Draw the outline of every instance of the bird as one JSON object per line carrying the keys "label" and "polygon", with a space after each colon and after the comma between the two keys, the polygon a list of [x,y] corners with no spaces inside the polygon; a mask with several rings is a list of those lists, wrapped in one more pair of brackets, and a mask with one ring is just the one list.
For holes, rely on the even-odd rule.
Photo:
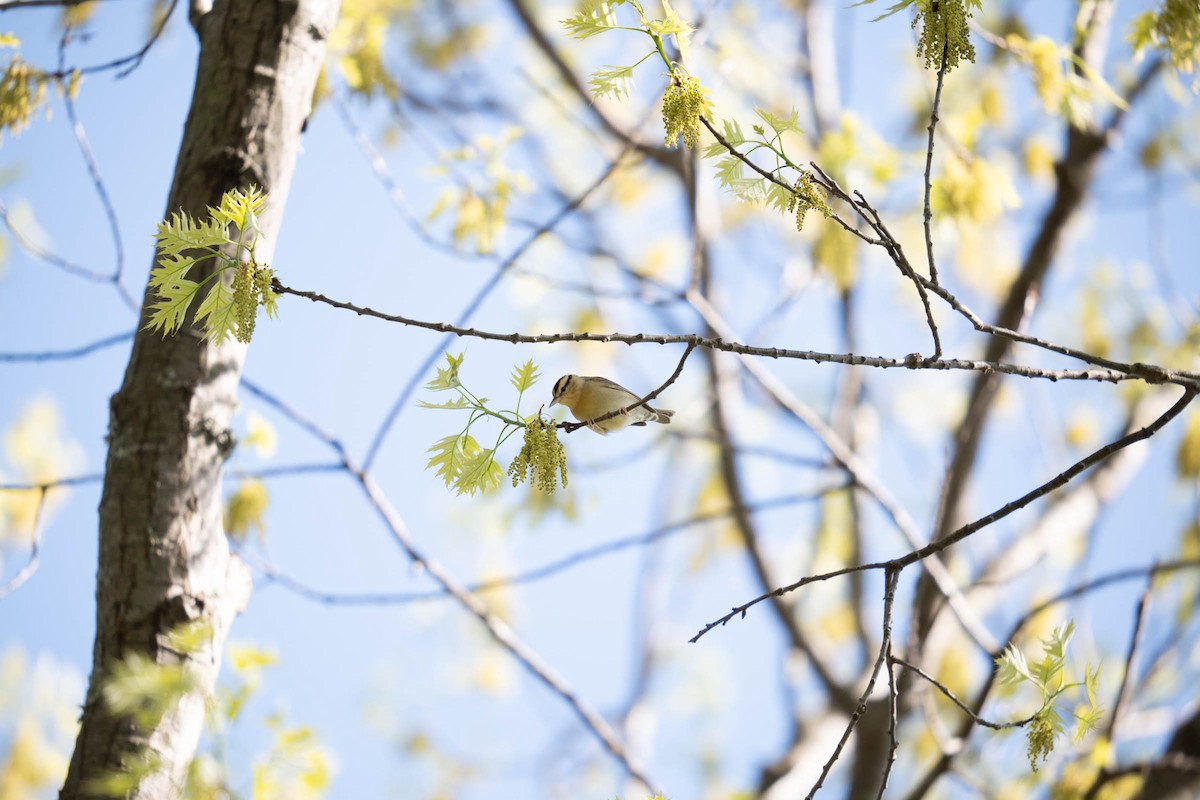
{"label": "bird", "polygon": [[[629,425],[644,426],[649,420],[667,425],[675,411],[653,408],[647,405],[634,407],[640,396],[604,377],[567,374],[557,380],[553,387],[550,406],[561,404],[570,410],[575,419],[586,424],[591,429],[603,435]],[[622,413],[596,423],[597,418],[616,411]]]}

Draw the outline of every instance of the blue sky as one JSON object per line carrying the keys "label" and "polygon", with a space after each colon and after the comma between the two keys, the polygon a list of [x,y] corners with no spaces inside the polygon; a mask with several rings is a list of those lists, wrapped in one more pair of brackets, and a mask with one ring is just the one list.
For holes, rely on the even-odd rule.
{"label": "blue sky", "polygon": [[[274,648],[282,663],[270,671],[256,711],[286,708],[289,720],[314,727],[341,764],[331,797],[411,796],[412,782],[430,779],[398,754],[397,741],[424,730],[452,755],[498,767],[465,797],[531,796],[547,750],[596,754],[564,705],[502,658],[513,689],[490,696],[466,691],[489,649],[475,621],[445,600],[398,607],[334,607],[307,601],[259,574],[253,599],[231,638]],[[523,569],[690,514],[695,490],[674,484],[668,448],[659,447],[632,469],[589,471],[586,467],[641,450],[654,432],[641,430],[601,439],[583,431],[568,439],[579,513],[574,521],[553,514],[537,527],[518,514],[525,492],[504,492],[496,499],[455,499],[424,466],[426,447],[455,429],[455,421],[408,403],[385,442],[375,473],[424,550],[462,579]],[[691,646],[685,642],[704,622],[758,593],[743,561],[725,556],[701,568],[691,584],[666,579],[650,588],[650,606],[661,610],[651,634],[666,663],[652,690],[662,704],[653,772],[675,798],[699,797],[695,742],[712,739],[731,782],[749,783],[786,731],[775,691],[782,681],[777,629],[763,609]],[[455,318],[494,268],[424,248],[397,214],[330,105],[316,112],[304,142],[274,260],[286,284],[397,313],[438,320]],[[439,344],[440,337],[285,297],[279,321],[260,322],[244,375],[339,437],[359,460],[401,389]],[[126,282],[138,297],[151,262],[154,225],[162,218],[195,68],[195,36],[178,16],[139,69],[118,80],[107,74],[85,80],[76,106],[119,219]],[[511,594],[515,628],[590,702],[604,712],[622,708],[632,687],[641,571],[681,565],[694,556],[705,533],[608,555]],[[331,592],[399,592],[431,588],[430,580],[412,569],[348,475],[314,474],[273,479],[265,542],[271,558],[297,579]],[[75,488],[46,527],[36,577],[0,604],[0,650],[16,645],[67,662],[86,675],[90,665],[99,484]],[[0,165],[12,177],[0,194],[10,212],[28,206],[54,252],[104,274],[115,269],[114,241],[60,102],[51,116],[3,142]],[[68,348],[134,328],[134,318],[109,284],[83,281],[32,258],[11,244],[0,282],[0,353]],[[0,365],[0,424],[7,425],[32,398],[48,394],[61,408],[66,433],[84,448],[80,473],[102,472],[108,397],[117,389],[129,351],[126,342],[67,363]],[[1125,266],[1146,252],[1145,197],[1124,150],[1107,164],[1098,195],[1048,293],[1036,325],[1046,336],[1072,342],[1078,328],[1064,295],[1098,259]],[[984,512],[1066,465],[1066,453],[1006,437],[1042,425],[1059,425],[1077,408],[1113,409],[1110,386],[1052,387],[1026,385],[987,441],[988,481],[973,497]],[[480,393],[502,396],[511,366],[534,357],[544,375],[534,394],[546,402],[557,375],[599,364],[633,389],[654,386],[673,369],[679,349],[548,347],[457,340],[450,349],[466,353],[465,380]],[[1091,570],[1167,557],[1192,506],[1171,475],[1171,450],[1159,448],[1121,505],[1103,520]],[[904,110],[880,75],[897,66],[908,43],[905,20],[868,25],[862,9],[846,19],[848,101],[885,134],[899,135]],[[928,524],[945,447],[935,442],[917,450],[890,402],[928,376],[871,375],[882,408],[877,468],[922,524]],[[492,331],[569,326],[575,299],[537,294],[527,282],[505,281],[471,322]],[[896,334],[903,287],[877,260],[864,267],[875,280],[861,332],[863,352],[900,355],[925,346],[920,327]],[[70,62],[96,63],[135,48],[145,27],[146,5],[114,2],[97,13],[94,39],[71,50]],[[1196,299],[1200,275],[1187,231],[1195,215],[1195,188],[1172,184],[1160,215],[1181,295]],[[775,297],[776,269],[744,270],[732,251],[719,262],[731,319],[746,332]],[[268,418],[280,433],[279,450],[268,462],[240,450],[228,466],[241,470],[333,460],[330,450],[247,393],[242,404]],[[830,289],[818,285],[776,336],[786,346],[837,349]],[[53,13],[0,16],[21,38],[24,57],[44,66],[56,62]],[[421,212],[429,207],[430,163],[415,145],[384,153]],[[799,395],[826,406],[833,369],[810,364],[771,364]],[[751,410],[746,414],[746,440],[820,454],[811,437],[794,425],[771,427]],[[636,252],[658,230],[679,225],[680,209],[653,207],[619,231],[619,244]],[[772,541],[801,540],[812,525],[812,508],[800,505],[761,514]],[[813,481],[766,466],[746,467],[757,500],[810,488]],[[702,409],[690,393],[703,373],[698,359],[662,402],[680,412],[675,424],[700,426]],[[608,317],[628,329],[691,330],[697,323],[689,314],[615,313]],[[1105,595],[1076,619],[1127,619],[1134,587]],[[549,241],[532,249],[526,263],[576,276],[585,270]],[[577,180],[586,182],[603,167],[603,157],[580,140],[563,143],[564,153],[580,153]],[[1026,239],[1046,200],[1031,190],[1012,230]],[[950,345],[971,355],[978,339],[948,322]],[[383,129],[387,117],[355,106],[355,116],[370,134]],[[520,208],[529,219],[544,220],[554,208],[540,195]],[[870,543],[880,557],[900,553],[900,538],[892,532]],[[1120,275],[1153,296],[1152,274],[1143,268]],[[760,246],[780,262],[776,233],[766,231]],[[528,233],[518,222],[501,248],[506,253]],[[261,728],[244,732],[248,752],[265,741]],[[600,778],[593,797],[609,797],[620,785]],[[957,392],[964,378],[936,376],[937,385]],[[20,553],[8,552],[4,575],[18,567]]]}

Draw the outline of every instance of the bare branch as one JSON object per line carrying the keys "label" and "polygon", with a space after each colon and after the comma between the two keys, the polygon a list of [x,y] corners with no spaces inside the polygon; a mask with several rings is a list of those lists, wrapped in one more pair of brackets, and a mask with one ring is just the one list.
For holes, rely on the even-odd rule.
{"label": "bare branch", "polygon": [[415,566],[421,567],[449,595],[463,608],[477,618],[491,637],[507,651],[535,678],[566,702],[588,730],[634,779],[642,783],[651,793],[655,793],[654,785],[624,747],[616,732],[602,716],[592,708],[526,644],[516,634],[504,621],[491,612],[484,601],[468,587],[460,583],[437,561],[427,556],[415,546],[406,524],[368,471],[351,460],[342,442],[286,403],[265,390],[243,379],[242,386],[326,444],[339,456],[346,471],[355,478],[368,502],[378,515],[395,542]]}
{"label": "bare branch", "polygon": [[[593,182],[563,205],[521,243],[499,264],[491,277],[467,304],[457,318],[458,326],[435,327],[421,326],[451,334],[467,323],[508,272],[541,237],[553,230],[569,216],[577,211],[595,191],[599,189],[615,172],[627,151],[623,151],[612,160]],[[394,422],[427,372],[441,355],[450,340],[448,335],[430,353],[399,394],[374,435],[362,463],[362,470],[370,470]],[[272,286],[278,292],[287,291],[282,285],[277,283]]]}
{"label": "bare branch", "polygon": [[557,425],[566,432],[570,433],[582,427],[609,420],[637,408],[645,406],[659,395],[679,378],[687,360],[696,347],[696,342],[689,342],[674,371],[665,382],[648,394],[638,399],[638,401],[628,406],[605,413],[590,420],[572,423],[564,421]]}
{"label": "bare branch", "polygon": [[[867,710],[867,702],[873,692],[881,668],[887,659],[892,639],[892,617],[896,588],[901,569],[889,565],[885,570],[885,586],[883,612],[883,633],[881,645],[866,687],[861,695],[842,736],[830,757],[823,767],[817,780],[806,796],[805,800],[811,800],[820,789],[833,766],[840,757],[843,750],[858,721]],[[886,785],[886,774],[883,781]]]}
{"label": "bare branch", "polygon": [[[123,241],[116,212],[84,128],[78,116],[75,102],[70,92],[63,92],[63,100],[69,122],[95,191],[103,209],[107,221],[115,252],[115,265],[110,279],[122,300],[129,309],[136,312],[140,309],[140,304],[125,285],[124,278],[125,255]],[[69,27],[61,39],[59,47],[59,63],[60,71],[65,69],[66,50],[72,34]]]}
{"label": "bare branch", "polygon": [[1064,471],[1018,498],[1002,506],[991,513],[959,528],[950,535],[900,557],[886,561],[847,567],[816,575],[809,576],[760,596],[740,606],[735,607],[727,614],[705,625],[689,642],[695,642],[713,628],[724,625],[737,616],[744,616],[750,608],[773,596],[788,593],[811,583],[829,580],[855,571],[901,569],[938,553],[1068,483],[1071,479],[1115,452],[1152,436],[1188,406],[1200,390],[1188,387],[1173,406],[1149,424],[1108,444],[1076,462]]}
{"label": "bare branch", "polygon": [[134,332],[130,331],[111,336],[74,348],[63,350],[56,350],[21,352],[0,352],[0,362],[12,363],[69,360],[83,357],[95,352],[132,340]]}
{"label": "bare branch", "polygon": [[1105,739],[1110,742],[1115,741],[1116,732],[1129,698],[1136,656],[1142,640],[1150,596],[1153,589],[1153,581],[1148,579],[1147,584],[1139,598],[1135,612],[1134,623],[1123,667],[1121,682],[1109,721]]}
{"label": "bare branch", "polygon": [[1033,720],[1033,716],[1017,721],[998,723],[987,720],[977,714],[952,692],[949,688],[917,666],[898,657],[892,657],[891,661],[895,664],[902,666],[916,674],[935,687],[948,699],[954,703],[962,711],[971,718],[975,724],[995,730],[1000,730],[1023,727],[1027,725]]}
{"label": "bare branch", "polygon": [[936,88],[932,104],[928,129],[928,140],[924,176],[924,199],[923,218],[928,268],[931,282],[935,284],[939,283],[935,260],[932,233],[932,212],[931,205],[932,183],[931,178],[936,129],[939,118],[939,112],[944,80],[948,66],[948,50],[949,42],[947,39],[943,45],[936,81]]}
{"label": "bare branch", "polygon": [[[78,68],[60,67],[59,71],[45,74],[49,77],[64,79],[76,72],[83,74],[92,74],[117,69],[116,78],[123,78],[133,72],[142,62],[146,56],[160,38],[174,12],[180,0],[170,0],[170,4],[163,13],[158,23],[144,44],[140,49],[129,55],[104,63]],[[27,2],[36,2],[36,0],[27,0]]]}
{"label": "bare branch", "polygon": [[[910,546],[915,549],[922,546],[925,539],[915,521],[853,450],[813,409],[798,398],[777,378],[755,359],[742,355],[741,364],[779,405],[794,416],[815,434],[837,462],[842,465],[858,487],[867,493],[885,513]],[[989,652],[995,649],[996,641],[966,601],[953,578],[938,558],[933,557],[925,564],[965,631],[982,647]],[[734,339],[734,333],[723,318],[703,297],[693,293],[688,298],[709,325],[722,336]]]}
{"label": "bare branch", "polygon": [[[1011,641],[1035,618],[1053,606],[1118,583],[1136,579],[1152,579],[1159,575],[1186,570],[1200,570],[1200,558],[1158,563],[1111,572],[1067,589],[1033,607],[1020,617],[1010,630],[1005,641]],[[905,796],[905,800],[919,800],[925,796],[941,776],[950,770],[960,750],[956,752],[947,752],[919,779]],[[989,673],[973,704],[976,715],[989,696],[997,675],[994,671]],[[957,739],[966,740],[975,724],[971,716],[964,720],[957,733]],[[991,654],[993,658],[1002,655],[999,649]]]}
{"label": "bare branch", "polygon": [[758,347],[691,334],[558,333],[537,335],[485,331],[448,323],[425,321],[332,299],[317,292],[297,290],[275,281],[273,288],[276,293],[292,295],[369,317],[458,336],[526,344],[548,344],[562,342],[593,342],[635,344],[684,344],[746,355],[777,359],[783,358],[885,368],[969,371],[984,373],[999,373],[1051,380],[1078,380],[1116,383],[1125,380],[1141,380],[1152,383],[1170,383],[1185,387],[1200,386],[1200,374],[1140,363],[1126,364],[1075,352],[1047,343],[1049,349],[1087,361],[1104,361],[1104,369],[1056,370],[1005,363],[954,359],[931,360],[911,355],[901,359],[776,348]]}

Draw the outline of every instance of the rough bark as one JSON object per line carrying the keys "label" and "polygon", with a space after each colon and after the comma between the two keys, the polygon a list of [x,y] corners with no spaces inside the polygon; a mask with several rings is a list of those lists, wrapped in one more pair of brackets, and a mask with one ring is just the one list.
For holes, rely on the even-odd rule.
{"label": "rough bark", "polygon": [[1200,761],[1200,710],[1178,727],[1160,760],[1151,767],[1137,800],[1189,800],[1200,795],[1200,770],[1196,769]]}
{"label": "rough bark", "polygon": [[[74,753],[60,799],[90,797],[88,781],[120,769],[121,757],[146,747],[161,766],[128,797],[177,798],[203,728],[205,695],[213,690],[228,629],[250,595],[250,576],[245,566],[229,552],[222,525],[220,474],[233,442],[229,427],[245,352],[243,345],[206,343],[188,326],[179,334],[164,338],[145,330],[138,332],[122,386],[111,401],[108,456],[100,511],[96,633],[92,672]],[[306,0],[283,2],[217,0],[209,10],[193,9],[192,21],[201,42],[197,76],[166,211],[202,215],[227,189],[257,184],[269,192],[269,205],[261,220],[260,260],[271,260],[270,243],[279,223],[328,35],[337,17],[338,0]],[[183,664],[200,688],[175,705],[151,731],[139,730],[130,720],[109,714],[100,692],[114,661],[138,652],[162,664]],[[207,622],[212,640],[193,653],[173,651],[166,635],[183,622]]]}

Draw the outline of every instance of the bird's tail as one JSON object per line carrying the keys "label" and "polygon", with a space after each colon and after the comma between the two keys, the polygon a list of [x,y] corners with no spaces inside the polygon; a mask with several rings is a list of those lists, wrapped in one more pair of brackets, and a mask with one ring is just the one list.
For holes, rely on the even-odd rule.
{"label": "bird's tail", "polygon": [[672,410],[652,409],[656,413],[655,421],[664,424],[669,424],[671,417],[676,413]]}

